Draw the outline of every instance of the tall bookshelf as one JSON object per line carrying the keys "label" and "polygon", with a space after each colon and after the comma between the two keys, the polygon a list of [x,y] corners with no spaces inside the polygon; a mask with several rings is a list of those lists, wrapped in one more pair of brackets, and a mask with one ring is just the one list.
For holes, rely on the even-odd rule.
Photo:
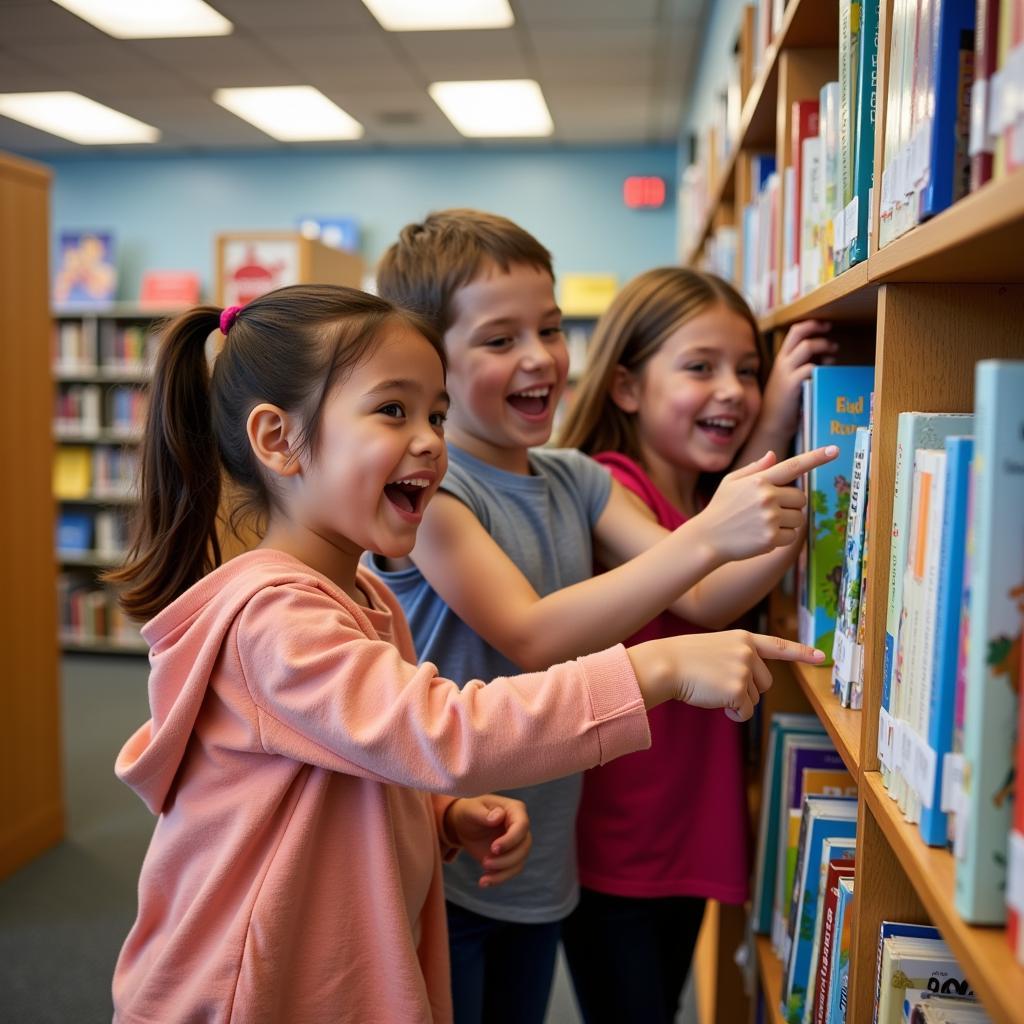
{"label": "tall bookshelf", "polygon": [[53,312],[53,430],[56,447],[54,494],[58,507],[56,558],[58,566],[58,603],[60,644],[63,651],[140,654],[147,650],[136,629],[116,610],[113,590],[100,582],[98,574],[122,562],[127,543],[127,515],[133,507],[137,462],[157,326],[174,312],[148,309],[126,303],[102,307],[67,307]]}
{"label": "tall bookshelf", "polygon": [[[1024,265],[1019,242],[1024,226],[1024,170],[994,180],[878,250],[878,203],[893,0],[880,0],[873,230],[867,260],[790,304],[771,309],[759,317],[761,329],[778,344],[790,324],[809,317],[831,320],[872,347],[875,369],[875,419],[870,466],[869,573],[873,594],[886,593],[898,415],[900,411],[972,411],[974,363],[983,358],[1024,358]],[[779,664],[773,670],[776,685],[764,698],[765,713],[802,708],[818,715],[858,786],[857,884],[855,892],[848,1021],[857,1024],[872,1020],[878,929],[883,918],[925,922],[938,926],[993,1020],[1006,1024],[1024,1019],[1024,969],[1015,962],[1003,928],[971,926],[962,920],[953,905],[954,862],[951,852],[926,846],[882,785],[876,744],[885,626],[885,600],[868,602],[863,711],[843,710],[831,691],[829,669]],[[718,227],[734,225],[745,201],[750,153],[775,149],[780,170],[788,164],[789,114],[793,100],[808,98],[835,73],[838,42],[837,0],[789,0],[780,26],[744,92],[739,129],[725,160],[708,175],[704,216],[683,235],[690,241],[683,260],[700,263]],[[766,997],[767,1020],[780,1021],[781,970],[767,939],[757,939],[753,953],[759,986]],[[780,592],[771,601],[770,628],[795,637],[795,616]],[[719,945],[717,992],[740,988],[729,948]],[[742,1018],[703,1013],[703,1020]],[[742,31],[749,36],[749,12]]]}
{"label": "tall bookshelf", "polygon": [[0,878],[7,875],[61,839],[64,831],[60,730],[60,707],[52,551],[54,515],[50,492],[50,471],[53,449],[49,420],[48,313],[49,275],[48,261],[50,170],[28,161],[0,154],[0,415],[5,442],[0,450],[0,472],[5,483],[5,499],[0,504],[0,642],[3,652],[3,680],[0,686]]}

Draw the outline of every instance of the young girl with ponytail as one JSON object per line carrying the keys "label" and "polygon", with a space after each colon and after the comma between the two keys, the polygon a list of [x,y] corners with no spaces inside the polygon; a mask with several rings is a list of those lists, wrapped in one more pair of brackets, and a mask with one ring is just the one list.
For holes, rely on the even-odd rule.
{"label": "young girl with ponytail", "polygon": [[[671,699],[727,709],[737,720],[748,716],[770,678],[762,658],[822,660],[818,651],[739,631],[603,651],[541,672],[459,687],[416,661],[407,625],[392,594],[359,563],[367,549],[397,559],[412,550],[420,518],[447,468],[443,426],[447,405],[443,352],[431,326],[382,299],[332,286],[296,286],[269,293],[240,309],[194,308],[169,326],[159,346],[143,449],[138,531],[126,565],[111,575],[150,646],[150,719],[125,743],[115,771],[158,817],[140,877],[138,916],[118,959],[113,982],[115,1021],[371,1022],[451,1020],[451,1002],[441,863],[463,849],[482,866],[481,886],[496,885],[518,873],[531,843],[525,808],[513,799],[473,794],[548,779],[586,768],[649,743],[646,709]],[[221,565],[217,525],[224,476],[263,514],[260,546]],[[207,343],[219,325],[226,342],[208,370]]]}

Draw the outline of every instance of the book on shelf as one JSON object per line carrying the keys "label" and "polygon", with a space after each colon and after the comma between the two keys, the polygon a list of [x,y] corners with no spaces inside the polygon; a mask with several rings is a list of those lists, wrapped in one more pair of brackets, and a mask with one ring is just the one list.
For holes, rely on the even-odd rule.
{"label": "book on shelf", "polygon": [[789,734],[811,734],[824,736],[824,729],[817,716],[809,714],[780,713],[772,716],[768,731],[764,775],[755,860],[754,891],[752,906],[752,928],[755,934],[768,935],[772,929],[772,914],[777,862],[778,839],[782,809],[783,779],[786,749],[782,739]]}
{"label": "book on shelf", "polygon": [[852,266],[866,259],[871,229],[871,201],[874,185],[874,156],[877,101],[879,0],[862,0],[860,7],[860,27],[856,67],[855,105],[852,166],[853,170],[852,196],[845,212],[845,241],[848,248],[848,265]]}
{"label": "book on shelf", "polygon": [[945,440],[946,466],[941,537],[939,542],[938,573],[930,701],[928,713],[928,744],[934,757],[935,773],[929,799],[922,799],[920,830],[923,841],[932,846],[945,846],[948,833],[947,811],[949,798],[944,798],[944,780],[949,769],[946,759],[952,748],[953,718],[960,630],[959,624],[967,527],[967,501],[970,466],[973,456],[973,438],[952,435]]}
{"label": "book on shelf", "polygon": [[861,30],[861,0],[839,0],[838,85],[838,171],[836,215],[843,218],[834,231],[834,272],[838,274],[850,267],[850,251],[847,243],[845,227],[845,212],[851,203],[854,195],[853,164],[858,79],[859,42]]}
{"label": "book on shelf", "polygon": [[818,284],[825,283],[835,277],[835,217],[842,209],[840,176],[839,101],[839,82],[829,82],[821,88],[819,96],[820,112],[820,135],[822,139],[822,206],[819,210],[820,224],[819,231],[821,274]]}
{"label": "book on shelf", "polygon": [[53,473],[53,491],[56,498],[64,500],[74,500],[88,497],[92,488],[92,454],[89,448],[78,446],[61,446],[55,451]]}
{"label": "book on shelf", "polygon": [[101,427],[101,399],[100,386],[93,384],[72,384],[58,388],[55,400],[55,414],[54,429],[57,437],[72,435],[91,437],[99,435]]}
{"label": "book on shelf", "polygon": [[837,932],[837,917],[840,879],[851,879],[855,877],[855,859],[851,857],[831,860],[827,866],[820,915],[817,962],[813,973],[814,983],[808,1015],[804,1017],[815,1024],[827,1024],[832,975],[832,955],[838,949]]}
{"label": "book on shelf", "polygon": [[879,1023],[883,950],[885,941],[892,937],[906,937],[937,940],[941,941],[941,935],[936,927],[924,924],[883,920],[879,927],[879,934],[876,952],[875,985],[872,1020],[874,1024]]}
{"label": "book on shelf", "polygon": [[777,833],[774,866],[775,885],[773,898],[772,929],[773,945],[781,955],[785,948],[785,938],[799,847],[799,832],[804,800],[809,796],[840,795],[855,786],[829,736],[822,733],[787,733],[782,738],[781,784],[777,813],[779,825]]}
{"label": "book on shelf", "polygon": [[817,907],[817,895],[820,882],[823,843],[826,838],[845,838],[848,842],[847,850],[854,845],[856,829],[857,799],[805,796],[803,808],[796,870],[793,882],[784,953],[783,1013],[789,1024],[802,1024],[811,975],[812,945],[814,930],[814,913]]}
{"label": "book on shelf", "polygon": [[[1019,964],[1024,965],[1024,796],[1015,800],[1013,825],[1010,834],[1008,846],[1007,884],[1007,935],[1010,946]],[[1024,776],[1024,700],[1021,700],[1019,710],[1016,756],[1016,780],[1019,787]],[[1024,684],[1024,656],[1019,663],[1018,685]]]}
{"label": "book on shelf", "polygon": [[970,610],[963,742],[964,746],[966,795],[964,841],[957,852],[955,906],[964,919],[974,924],[998,924],[1005,920],[1007,848],[1012,814],[1022,616],[1024,612],[1024,408],[1024,361],[982,360],[975,367],[975,449],[972,471]]}
{"label": "book on shelf", "polygon": [[826,651],[830,665],[839,600],[839,590],[845,551],[846,532],[856,428],[868,425],[870,394],[874,385],[874,368],[870,366],[815,366],[805,393],[803,412],[806,451],[829,443],[838,446],[839,454],[832,462],[811,471],[805,480],[809,492],[808,513],[808,537],[798,569],[799,606],[798,621],[800,641]]}
{"label": "book on shelf", "polygon": [[95,331],[88,329],[84,321],[72,319],[60,319],[53,324],[53,367],[57,374],[90,373],[95,372],[97,365],[97,348]]}
{"label": "book on shelf", "polygon": [[997,70],[1000,2],[996,0],[976,0],[976,13],[974,61],[974,80],[971,91],[970,133],[969,144],[970,168],[970,187],[973,192],[991,179],[993,172],[993,156],[995,141],[990,125],[990,101],[993,76]]}
{"label": "book on shelf", "polygon": [[990,1024],[991,1018],[976,999],[937,994],[931,988],[921,990],[906,990],[902,1018],[908,1024]]}
{"label": "book on shelf", "polygon": [[878,981],[879,1000],[877,1024],[902,1024],[906,992],[932,989],[942,994],[966,996],[974,994],[969,982],[955,957],[941,938],[918,937],[902,934],[892,934],[881,940],[881,958]]}
{"label": "book on shelf", "polygon": [[865,560],[864,546],[866,531],[865,511],[868,489],[871,427],[858,427],[856,431],[845,542],[845,553],[839,592],[839,601],[833,647],[833,688],[843,707],[860,706],[854,699],[854,684],[861,672],[862,650],[857,641],[861,599],[862,571]]}
{"label": "book on shelf", "polygon": [[853,902],[855,883],[855,876],[840,877],[837,885],[838,895],[830,964],[829,999],[827,1024],[845,1024],[848,999],[850,961],[852,948]]}
{"label": "book on shelf", "polygon": [[900,650],[900,662],[897,668],[898,689],[892,713],[898,730],[902,729],[904,742],[897,744],[896,779],[894,794],[907,820],[916,824],[920,818],[920,800],[933,791],[936,763],[927,740],[928,729],[927,712],[930,702],[932,682],[932,662],[937,596],[939,542],[945,493],[946,450],[919,449],[915,452],[910,523],[904,579]]}
{"label": "book on shelf", "polygon": [[819,102],[816,98],[793,101],[791,109],[791,124],[790,157],[793,183],[791,201],[784,204],[789,244],[784,265],[786,275],[783,302],[793,302],[805,289],[802,284],[804,273],[802,266],[805,250],[809,250],[811,240],[807,235],[813,224],[805,220],[805,211],[813,194],[807,180],[814,171],[804,160],[817,160],[816,155],[809,156],[808,140],[817,138],[819,133]]}
{"label": "book on shelf", "polygon": [[903,590],[907,560],[907,542],[911,519],[911,503],[913,486],[914,452],[920,448],[940,448],[949,435],[970,433],[972,426],[971,414],[957,414],[901,412],[898,417],[886,615],[886,625],[878,747],[884,783],[891,787],[897,738],[893,706],[900,707],[900,657],[901,629],[904,617]]}
{"label": "book on shelf", "polygon": [[56,544],[58,550],[62,555],[69,556],[83,555],[91,551],[93,543],[93,518],[88,514],[65,510],[58,514]]}

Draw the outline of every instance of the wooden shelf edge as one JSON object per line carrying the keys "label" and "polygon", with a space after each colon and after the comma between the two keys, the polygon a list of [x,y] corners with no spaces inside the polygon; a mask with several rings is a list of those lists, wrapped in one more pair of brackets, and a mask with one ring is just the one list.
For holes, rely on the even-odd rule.
{"label": "wooden shelf edge", "polygon": [[890,798],[878,772],[864,772],[861,777],[861,796],[887,840],[932,920],[959,961],[977,994],[992,1017],[1003,1024],[1021,1021],[1020,1011],[1024,1004],[1024,967],[1017,964],[1008,943],[1005,928],[972,926],[963,921],[953,905],[954,859],[947,849],[929,847],[921,840],[917,827],[906,822],[896,802]]}
{"label": "wooden shelf edge", "polygon": [[774,1024],[786,1024],[781,1011],[782,989],[782,964],[775,954],[768,936],[755,936],[755,951],[758,975],[764,996],[767,1020]]}
{"label": "wooden shelf edge", "polygon": [[870,286],[868,266],[865,260],[845,271],[837,277],[791,303],[772,310],[759,317],[760,330],[765,331],[791,324],[797,321],[815,317],[872,320],[876,317],[876,287]]}
{"label": "wooden shelf edge", "polygon": [[[1007,281],[1022,280],[1022,266],[1019,257],[1019,233],[1024,227],[1024,170],[1019,170],[1001,179],[991,181],[975,192],[962,198],[934,218],[917,226],[868,257],[869,279],[876,283],[899,280],[912,281],[990,281],[1002,284],[1002,279],[987,271],[1005,269]],[[1017,255],[999,263],[996,268],[972,269],[973,259],[963,252],[965,246],[977,247],[979,253],[990,246],[997,234],[1007,238]],[[943,257],[951,258],[952,252],[958,255],[952,264],[942,262]]]}
{"label": "wooden shelf edge", "polygon": [[141,643],[132,643],[113,641],[104,639],[90,640],[67,637],[61,637],[59,641],[61,650],[67,653],[93,653],[139,655],[144,656],[149,654],[149,647]]}
{"label": "wooden shelf edge", "polygon": [[793,662],[794,674],[813,709],[821,721],[848,769],[855,780],[859,779],[860,745],[860,735],[863,717],[861,712],[841,707],[832,689],[831,668],[811,666]]}

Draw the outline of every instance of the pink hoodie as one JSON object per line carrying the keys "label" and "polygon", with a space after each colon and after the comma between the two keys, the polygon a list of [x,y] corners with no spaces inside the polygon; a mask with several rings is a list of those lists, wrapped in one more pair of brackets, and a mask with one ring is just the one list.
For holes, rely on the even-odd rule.
{"label": "pink hoodie", "polygon": [[358,580],[375,607],[360,608],[328,579],[280,551],[258,550],[238,557],[203,579],[146,625],[144,634],[151,647],[150,703],[153,717],[127,741],[115,771],[159,817],[140,877],[138,917],[122,949],[113,980],[115,1021],[128,1022],[410,1022],[451,1020],[449,972],[440,868],[442,854],[455,855],[439,831],[450,796],[534,783],[590,767],[650,743],[644,703],[622,646],[538,673],[457,688],[428,663],[416,668],[409,630],[394,597],[373,575],[360,569]]}

